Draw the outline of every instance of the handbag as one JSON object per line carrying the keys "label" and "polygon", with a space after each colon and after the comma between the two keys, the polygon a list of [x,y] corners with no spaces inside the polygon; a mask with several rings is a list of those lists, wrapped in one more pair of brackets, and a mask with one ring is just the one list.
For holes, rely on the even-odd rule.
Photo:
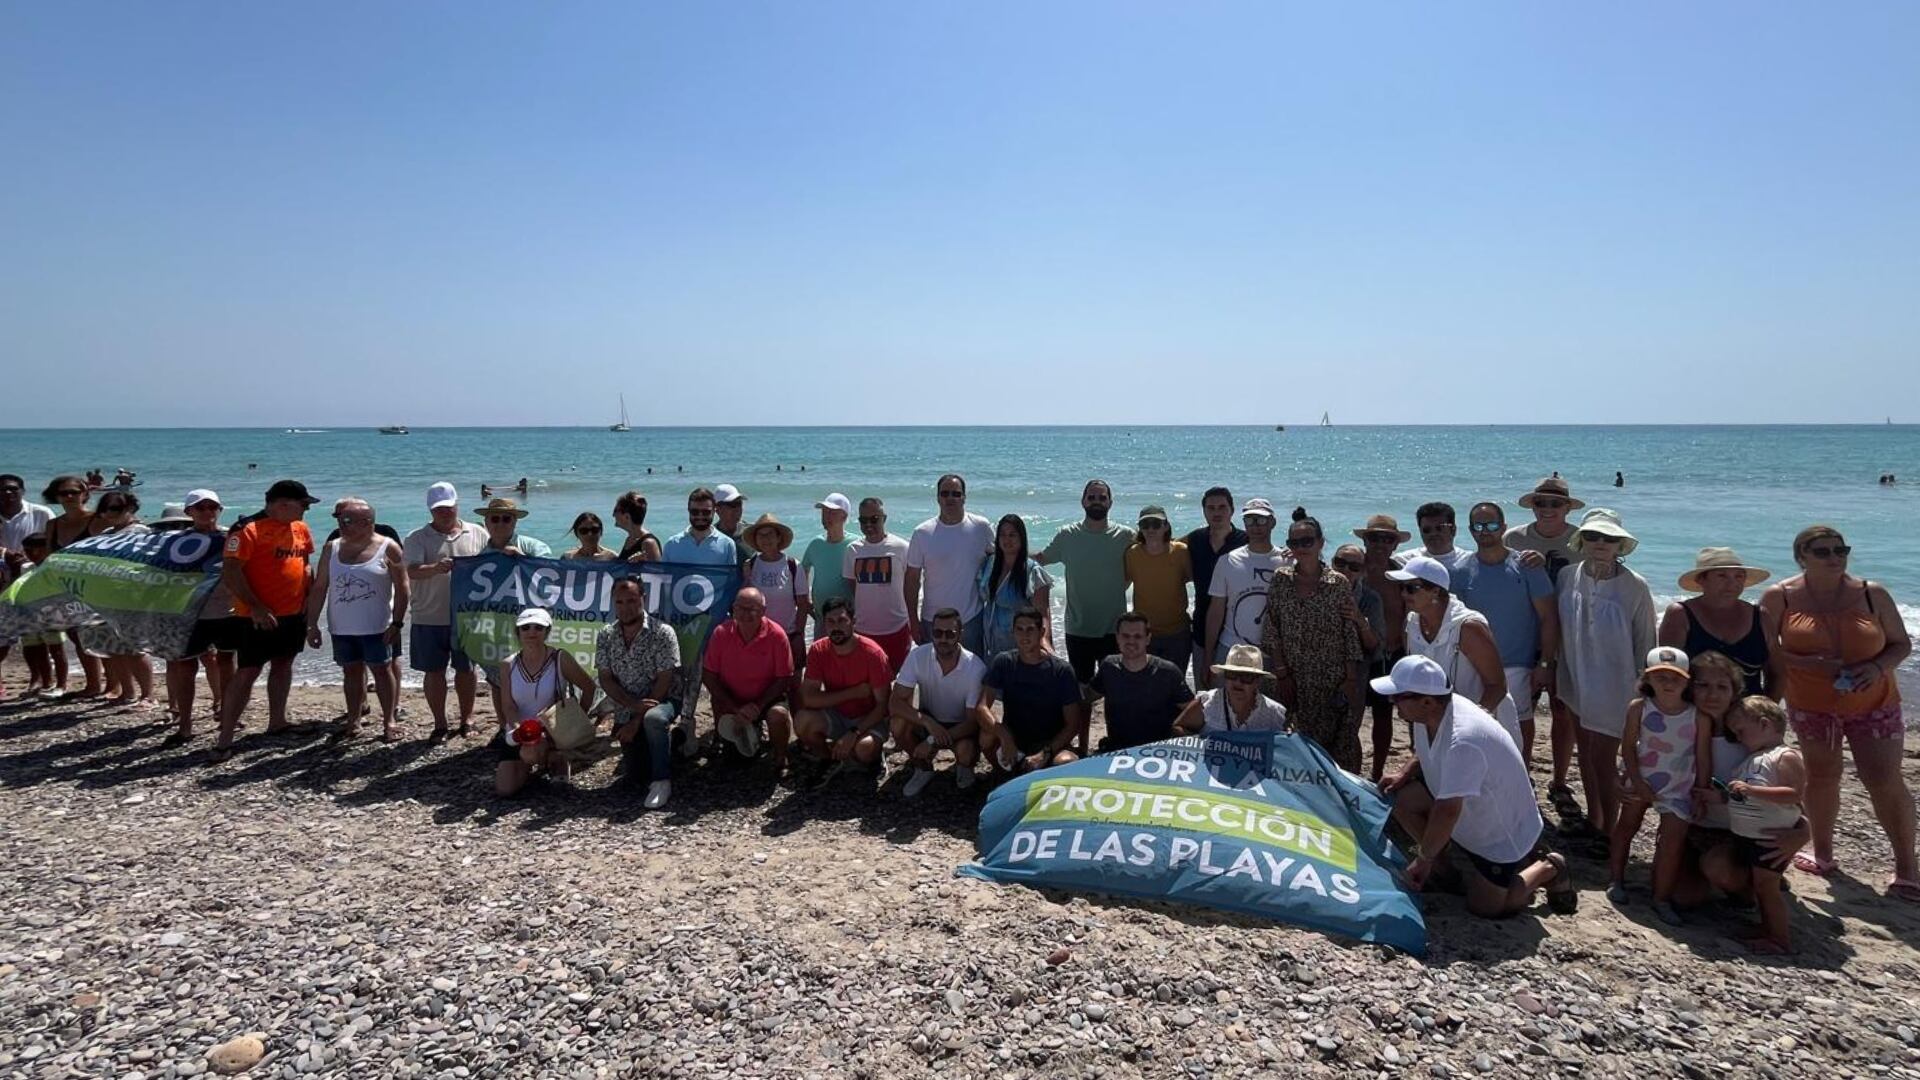
{"label": "handbag", "polygon": [[556,662],[556,675],[560,688],[560,695],[548,725],[548,736],[555,748],[563,752],[578,750],[592,742],[596,736],[596,727],[559,669],[560,665]]}

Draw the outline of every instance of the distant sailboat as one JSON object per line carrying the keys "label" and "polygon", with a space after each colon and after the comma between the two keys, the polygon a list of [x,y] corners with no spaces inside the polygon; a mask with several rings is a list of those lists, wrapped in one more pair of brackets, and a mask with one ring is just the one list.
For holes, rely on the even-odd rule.
{"label": "distant sailboat", "polygon": [[1330,419],[1330,412],[1324,412],[1319,425],[1320,427],[1329,427],[1333,426]]}
{"label": "distant sailboat", "polygon": [[617,423],[610,425],[609,430],[613,432],[627,432],[631,430],[628,420],[628,416],[624,401],[623,392],[620,396],[620,419]]}

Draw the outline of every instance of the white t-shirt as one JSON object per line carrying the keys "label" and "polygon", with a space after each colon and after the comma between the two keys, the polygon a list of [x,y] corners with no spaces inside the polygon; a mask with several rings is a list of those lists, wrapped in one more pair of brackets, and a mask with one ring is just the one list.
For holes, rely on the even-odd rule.
{"label": "white t-shirt", "polygon": [[1273,574],[1288,558],[1284,550],[1278,547],[1263,555],[1243,547],[1230,552],[1217,562],[1208,590],[1210,596],[1225,601],[1225,613],[1219,640],[1221,645],[1250,644],[1258,646],[1262,643],[1261,622],[1267,602],[1268,583]]}
{"label": "white t-shirt", "polygon": [[748,585],[759,590],[765,598],[766,608],[765,616],[791,635],[800,629],[796,626],[798,612],[797,598],[810,596],[808,572],[797,561],[784,555],[771,562],[756,555],[748,565]]}
{"label": "white t-shirt", "polygon": [[968,512],[961,523],[950,525],[942,523],[937,517],[922,523],[914,530],[909,541],[906,566],[921,570],[921,617],[928,622],[936,611],[950,607],[960,612],[963,621],[972,620],[983,607],[976,586],[981,566],[994,542],[994,527],[984,516]]}
{"label": "white t-shirt", "polygon": [[23,501],[21,509],[15,514],[0,521],[0,547],[15,552],[21,551],[25,537],[46,532],[52,515],[47,507]]}
{"label": "white t-shirt", "polygon": [[1461,798],[1464,806],[1452,834],[1452,841],[1485,860],[1497,863],[1516,863],[1533,850],[1544,827],[1525,764],[1513,739],[1493,717],[1469,699],[1454,693],[1448,711],[1430,739],[1425,725],[1412,724],[1413,746],[1427,788],[1435,800]]}
{"label": "white t-shirt", "polygon": [[908,623],[908,613],[904,592],[904,575],[908,550],[908,541],[888,533],[880,542],[857,539],[849,545],[843,560],[842,577],[855,581],[853,597],[856,629],[860,634],[871,636],[897,633]]}
{"label": "white t-shirt", "polygon": [[917,706],[945,725],[953,725],[963,721],[966,711],[980,702],[982,681],[988,668],[979,657],[963,648],[958,662],[951,673],[943,671],[933,643],[915,646],[909,653],[895,681],[897,686],[918,688]]}

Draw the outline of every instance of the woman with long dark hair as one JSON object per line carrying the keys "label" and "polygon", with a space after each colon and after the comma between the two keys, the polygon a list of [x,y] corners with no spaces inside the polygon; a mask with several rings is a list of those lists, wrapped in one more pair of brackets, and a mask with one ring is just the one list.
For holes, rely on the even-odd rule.
{"label": "woman with long dark hair", "polygon": [[[74,474],[53,477],[42,493],[48,504],[58,504],[61,512],[49,521],[46,531],[49,555],[74,542],[91,535],[93,514],[86,508],[90,493],[87,480]],[[65,635],[73,643],[85,676],[85,687],[74,696],[80,698],[98,698],[104,691],[102,661],[81,645],[77,630],[66,630]]]}
{"label": "woman with long dark hair", "polygon": [[985,659],[1015,648],[1012,627],[1014,616],[1021,608],[1031,605],[1039,611],[1042,623],[1041,647],[1049,653],[1053,652],[1051,629],[1050,594],[1052,579],[1045,569],[1030,557],[1027,527],[1019,515],[1010,513],[1001,518],[996,528],[996,540],[991,557],[984,562],[977,586],[983,603],[982,618]]}
{"label": "woman with long dark hair", "polygon": [[563,557],[604,561],[613,561],[618,553],[601,545],[601,538],[604,532],[604,526],[598,514],[589,511],[578,514],[569,531],[579,543],[564,553]]}

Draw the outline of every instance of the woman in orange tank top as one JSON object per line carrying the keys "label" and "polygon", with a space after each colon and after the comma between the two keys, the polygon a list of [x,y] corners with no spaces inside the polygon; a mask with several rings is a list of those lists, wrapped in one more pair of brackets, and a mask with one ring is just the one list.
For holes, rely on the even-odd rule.
{"label": "woman in orange tank top", "polygon": [[1832,526],[1816,525],[1803,530],[1794,541],[1793,554],[1803,573],[1768,588],[1760,604],[1778,628],[1777,648],[1786,665],[1785,701],[1809,774],[1804,806],[1812,834],[1813,851],[1795,856],[1796,868],[1823,876],[1834,870],[1833,837],[1838,810],[1843,738],[1894,851],[1895,868],[1888,895],[1920,903],[1920,866],[1916,865],[1914,800],[1901,774],[1904,728],[1896,667],[1911,653],[1910,641],[1892,598],[1882,586],[1847,574],[1849,546]]}

